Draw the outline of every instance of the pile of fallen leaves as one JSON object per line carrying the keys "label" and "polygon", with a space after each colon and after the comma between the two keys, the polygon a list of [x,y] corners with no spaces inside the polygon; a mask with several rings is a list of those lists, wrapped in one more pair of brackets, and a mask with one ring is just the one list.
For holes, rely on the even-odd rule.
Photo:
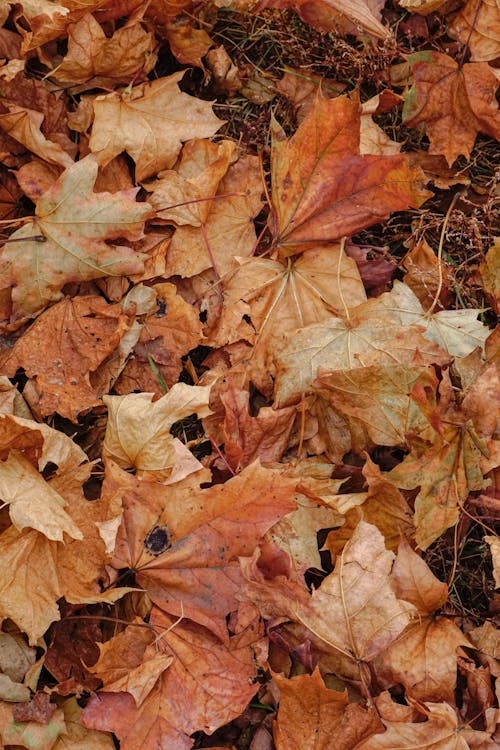
{"label": "pile of fallen leaves", "polygon": [[217,0],[199,3],[186,0],[7,0],[0,9],[0,502],[0,745],[38,750],[187,750],[192,747],[264,750],[417,748],[494,750],[500,742],[499,540],[494,528],[500,509],[498,489],[498,330],[493,329],[499,304],[495,140],[500,138],[500,117],[495,99],[500,55],[500,14],[496,0],[372,0]]}

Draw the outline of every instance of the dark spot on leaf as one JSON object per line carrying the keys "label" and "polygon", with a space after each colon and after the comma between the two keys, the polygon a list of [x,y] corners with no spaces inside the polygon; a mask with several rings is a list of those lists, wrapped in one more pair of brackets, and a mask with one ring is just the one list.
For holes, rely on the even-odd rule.
{"label": "dark spot on leaf", "polygon": [[162,298],[158,298],[157,301],[157,309],[155,313],[155,317],[161,317],[165,315],[167,311],[167,305],[164,299]]}
{"label": "dark spot on leaf", "polygon": [[171,545],[170,539],[171,535],[166,526],[159,526],[155,525],[146,537],[144,542],[144,546],[148,552],[154,556],[158,556],[167,550]]}

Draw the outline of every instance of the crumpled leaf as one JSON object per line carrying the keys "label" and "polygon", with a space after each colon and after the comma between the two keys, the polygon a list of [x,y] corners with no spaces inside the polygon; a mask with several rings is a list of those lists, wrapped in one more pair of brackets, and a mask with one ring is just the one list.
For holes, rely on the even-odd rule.
{"label": "crumpled leaf", "polygon": [[334,99],[324,99],[319,91],[314,106],[291,139],[286,140],[284,131],[274,120],[271,124],[272,140],[271,166],[272,186],[272,213],[269,226],[281,256],[289,256],[319,245],[324,245],[356,232],[389,216],[392,211],[419,206],[430,194],[421,189],[422,173],[409,167],[405,156],[400,154],[391,156],[359,155],[361,110],[358,100],[340,96]]}
{"label": "crumpled leaf", "polygon": [[368,491],[361,493],[348,493],[336,495],[330,499],[329,504],[339,512],[345,514],[346,531],[343,526],[340,530],[334,530],[329,533],[324,546],[331,552],[334,557],[340,553],[346,540],[361,518],[367,522],[376,526],[384,536],[386,547],[395,553],[402,539],[409,538],[414,530],[412,515],[408,504],[396,487],[386,477],[367,455],[363,470],[363,474],[368,485]]}
{"label": "crumpled leaf", "polygon": [[[405,489],[421,488],[415,500],[416,542],[423,551],[448,528],[458,521],[461,503],[465,501],[471,491],[481,490],[488,486],[488,481],[483,477],[482,460],[489,455],[487,437],[477,433],[473,422],[467,412],[467,403],[463,411],[454,408],[454,402],[450,401],[449,412],[440,411],[436,403],[435,386],[422,390],[419,383],[411,398],[420,404],[422,411],[433,425],[434,433],[428,446],[421,446],[418,440],[403,461],[388,473],[387,478],[398,487]],[[441,386],[441,402],[446,407]]]}
{"label": "crumpled leaf", "polygon": [[[177,381],[182,368],[182,357],[202,343],[202,325],[196,310],[181,297],[173,284],[167,282],[147,287],[155,295],[154,308],[144,319],[140,327],[138,338],[133,349],[133,354],[127,362],[114,386],[114,390],[121,395],[134,391],[151,392],[159,396],[164,393],[164,387],[171,388]],[[156,367],[158,372],[153,372],[151,361]]]}
{"label": "crumpled leaf", "polygon": [[109,305],[100,296],[78,296],[62,300],[40,315],[28,331],[15,344],[13,348],[0,353],[1,368],[11,377],[22,367],[30,380],[31,390],[26,387],[24,395],[33,410],[42,416],[51,415],[56,412],[76,423],[79,413],[100,403],[100,395],[90,382],[90,377],[116,348],[133,322],[133,316],[119,305]]}
{"label": "crumpled leaf", "polygon": [[160,747],[169,747],[181,750],[189,750],[194,742],[188,736],[200,729],[210,734],[239,715],[257,690],[257,686],[254,682],[256,675],[255,652],[259,647],[260,633],[253,623],[224,643],[207,630],[188,620],[177,622],[156,607],[152,613],[151,622],[158,635],[158,649],[167,657],[174,657],[173,663],[162,675],[155,688],[137,709],[133,697],[125,693],[101,692],[91,698],[83,712],[82,719],[84,726],[114,731],[121,741],[122,750],[154,750]]}
{"label": "crumpled leaf", "polygon": [[139,708],[151,691],[160,676],[172,663],[174,657],[148,648],[154,640],[154,632],[143,627],[143,620],[137,620],[120,633],[104,643],[99,643],[99,660],[88,670],[99,677],[103,683],[103,689],[110,692],[126,692],[132,695]]}
{"label": "crumpled leaf", "polygon": [[412,127],[423,122],[431,143],[429,151],[432,154],[443,154],[450,166],[461,153],[469,158],[477,133],[481,132],[500,140],[500,114],[495,96],[499,81],[487,64],[482,62],[459,65],[454,59],[447,55],[433,51],[415,52],[410,58],[415,78],[415,84],[406,97],[403,113],[403,122]]}
{"label": "crumpled leaf", "polygon": [[50,75],[57,80],[66,83],[84,84],[79,90],[99,87],[106,88],[122,83],[127,83],[135,77],[140,70],[143,78],[155,65],[156,59],[154,34],[144,30],[139,23],[128,24],[116,30],[112,37],[108,39],[100,25],[90,13],[86,13],[77,23],[69,25],[67,32],[68,36],[68,50],[61,64]]}
{"label": "crumpled leaf", "polygon": [[179,382],[174,385],[166,395],[154,402],[152,393],[141,393],[122,396],[104,396],[103,401],[108,407],[108,419],[103,449],[103,455],[110,458],[123,468],[135,468],[138,472],[152,474],[160,480],[174,466],[176,456],[173,437],[170,433],[170,429],[174,423],[194,413],[200,417],[207,416],[210,412],[208,406],[210,386],[191,386]]}
{"label": "crumpled leaf", "polygon": [[184,75],[184,70],[167,77],[154,80],[121,92],[98,96],[93,102],[95,117],[89,144],[91,151],[95,153],[101,166],[125,150],[136,162],[136,180],[139,182],[163,170],[172,168],[180,151],[182,142],[197,138],[211,137],[223,124],[213,113],[211,104],[180,91],[177,84]]}
{"label": "crumpled leaf", "polygon": [[[4,245],[0,255],[2,290],[11,287],[13,320],[34,315],[49,304],[61,298],[63,286],[70,281],[82,281],[112,275],[120,276],[141,271],[143,257],[127,247],[114,247],[104,241],[120,237],[137,240],[141,235],[145,219],[151,215],[150,205],[135,203],[136,188],[115,193],[93,193],[92,189],[96,179],[98,166],[93,156],[88,156],[65,171],[52,187],[42,195],[36,206],[36,217],[11,235],[11,239],[23,240]],[[43,241],[35,241],[32,237],[43,237]]]}
{"label": "crumpled leaf", "polygon": [[270,407],[262,407],[256,416],[251,416],[249,410],[249,391],[236,388],[234,382],[230,381],[225,391],[220,395],[225,411],[225,417],[221,428],[224,441],[224,453],[233,470],[238,471],[258,459],[264,464],[279,461],[286,448],[297,410],[293,407],[275,410]]}
{"label": "crumpled leaf", "polygon": [[423,559],[414,552],[407,542],[402,542],[392,572],[393,589],[398,597],[415,605],[420,613],[420,622],[410,624],[397,641],[391,644],[379,658],[375,666],[377,675],[381,685],[388,687],[398,684],[403,684],[407,696],[417,701],[427,699],[437,702],[444,701],[454,706],[457,677],[458,655],[466,655],[461,647],[471,647],[471,643],[453,621],[435,614],[448,598],[448,586],[434,576]]}
{"label": "crumpled leaf", "polygon": [[65,168],[70,168],[73,164],[73,159],[62,147],[59,143],[48,140],[40,130],[44,117],[42,113],[28,108],[5,103],[8,113],[0,113],[0,128],[21,143],[28,149],[49,163],[59,165]]}

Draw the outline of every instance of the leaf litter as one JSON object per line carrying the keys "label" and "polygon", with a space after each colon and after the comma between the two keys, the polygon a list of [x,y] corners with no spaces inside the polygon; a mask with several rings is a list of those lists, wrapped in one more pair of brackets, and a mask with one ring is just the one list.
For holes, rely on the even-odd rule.
{"label": "leaf litter", "polygon": [[500,128],[497,93],[500,15],[494,2],[471,0],[461,6],[434,0],[366,3],[362,0],[234,0],[115,3],[25,0],[0,10],[0,367],[0,737],[4,747],[65,748],[292,750],[296,748],[497,748],[500,741],[498,474],[498,197],[494,156]]}

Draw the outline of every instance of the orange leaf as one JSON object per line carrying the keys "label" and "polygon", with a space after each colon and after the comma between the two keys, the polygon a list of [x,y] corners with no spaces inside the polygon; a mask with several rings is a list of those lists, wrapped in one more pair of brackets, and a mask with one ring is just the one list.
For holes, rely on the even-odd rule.
{"label": "orange leaf", "polygon": [[277,718],[272,727],[277,750],[348,750],[357,747],[357,743],[374,733],[381,731],[380,721],[373,710],[366,711],[357,704],[349,704],[347,694],[326,688],[317,667],[311,675],[304,674],[290,679],[286,679],[277,674],[272,675],[280,690],[280,703]]}
{"label": "orange leaf", "polygon": [[443,154],[450,166],[461,153],[469,158],[477,133],[481,132],[500,140],[500,115],[495,96],[499,81],[486,63],[467,63],[460,67],[449,55],[430,51],[414,53],[410,58],[415,78],[415,84],[408,94],[404,104],[403,119],[409,127],[425,122],[425,128],[431,142],[429,153],[434,154]]}
{"label": "orange leaf", "polygon": [[430,194],[419,187],[423,176],[420,169],[409,168],[405,155],[382,156],[360,155],[360,126],[361,110],[358,100],[340,96],[334,99],[325,99],[319,92],[313,107],[292,138],[286,141],[284,132],[276,121],[272,121],[272,213],[270,224],[275,243],[283,256],[293,255],[315,246],[328,243],[354,233],[389,216],[392,211],[419,206]]}

